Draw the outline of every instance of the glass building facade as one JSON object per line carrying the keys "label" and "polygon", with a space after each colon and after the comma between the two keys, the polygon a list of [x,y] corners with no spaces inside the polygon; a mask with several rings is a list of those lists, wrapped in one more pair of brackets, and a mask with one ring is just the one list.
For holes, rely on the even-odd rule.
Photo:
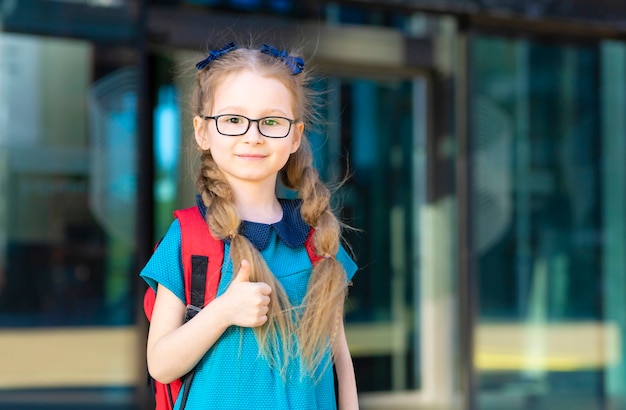
{"label": "glass building facade", "polygon": [[196,155],[188,106],[191,75],[180,75],[181,68],[234,34],[251,33],[266,42],[297,41],[320,75],[315,85],[324,97],[323,124],[308,133],[322,177],[332,185],[351,175],[338,191],[336,209],[353,230],[344,232],[360,266],[346,306],[346,326],[363,409],[626,409],[626,6],[607,0],[597,0],[593,8],[577,1],[531,2],[456,0],[298,2],[287,0],[213,1],[54,0],[0,1],[0,409],[150,409],[150,391],[145,385],[145,346],[147,326],[140,303],[145,288],[137,274],[172,220],[172,210],[193,204]]}

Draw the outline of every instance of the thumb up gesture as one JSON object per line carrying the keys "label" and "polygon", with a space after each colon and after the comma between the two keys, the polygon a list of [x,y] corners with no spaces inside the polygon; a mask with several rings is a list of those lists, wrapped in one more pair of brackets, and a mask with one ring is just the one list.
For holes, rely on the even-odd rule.
{"label": "thumb up gesture", "polygon": [[223,311],[228,321],[231,325],[235,325],[243,327],[257,327],[263,325],[267,320],[267,315],[269,308],[271,288],[267,283],[261,282],[250,282],[250,265],[247,260],[243,260],[239,270],[226,291],[220,298],[222,299]]}

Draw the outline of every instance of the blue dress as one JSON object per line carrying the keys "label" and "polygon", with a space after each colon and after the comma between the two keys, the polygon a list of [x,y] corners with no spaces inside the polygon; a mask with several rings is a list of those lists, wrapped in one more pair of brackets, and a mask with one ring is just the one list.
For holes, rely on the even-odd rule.
{"label": "blue dress", "polygon": [[[261,355],[253,329],[231,326],[201,359],[198,364],[185,409],[282,410],[335,409],[334,375],[330,366],[322,369],[322,373],[311,375],[301,371],[298,359],[289,364],[286,378]],[[280,199],[284,219],[272,225],[248,222],[242,222],[241,231],[260,251],[270,269],[283,286],[293,305],[298,306],[305,295],[312,265],[304,245],[309,229],[300,216],[299,207],[301,201]],[[150,260],[141,272],[141,276],[154,290],[159,283],[172,291],[185,304],[181,250],[181,235],[179,222],[175,220]],[[218,296],[224,293],[230,284],[233,274],[232,261],[229,257],[229,244],[225,242],[225,254],[221,280],[217,292]],[[358,267],[341,246],[336,258],[343,264],[349,281],[353,276]],[[179,409],[180,397],[174,409]],[[206,211],[200,202],[201,212]]]}

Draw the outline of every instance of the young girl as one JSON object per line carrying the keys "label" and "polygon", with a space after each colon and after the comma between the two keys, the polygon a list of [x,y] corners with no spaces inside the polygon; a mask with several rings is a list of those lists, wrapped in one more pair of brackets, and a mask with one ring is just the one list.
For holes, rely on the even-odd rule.
{"label": "young girl", "polygon": [[[348,284],[357,268],[340,243],[340,224],[329,208],[330,194],[312,165],[312,156],[305,133],[314,116],[308,75],[301,58],[270,46],[242,48],[232,43],[221,49],[211,51],[206,59],[197,64],[198,71],[192,101],[195,140],[201,151],[201,167],[197,178],[198,204],[213,235],[225,241],[224,260],[217,297],[188,322],[184,323],[185,303],[181,255],[181,231],[178,222],[174,221],[141,275],[157,293],[148,336],[147,359],[150,373],[158,382],[169,383],[196,368],[185,409],[336,409],[334,365],[337,377],[337,396],[340,409],[358,409],[356,382],[343,326],[343,306]],[[298,191],[299,200],[276,198],[276,187],[278,175],[286,187]],[[314,232],[315,253],[323,258],[313,266],[304,243],[311,228]]]}

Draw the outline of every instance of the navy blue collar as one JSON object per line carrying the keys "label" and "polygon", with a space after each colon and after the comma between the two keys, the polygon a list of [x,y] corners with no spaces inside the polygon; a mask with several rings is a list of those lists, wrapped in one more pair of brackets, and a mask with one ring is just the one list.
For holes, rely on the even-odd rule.
{"label": "navy blue collar", "polygon": [[[311,229],[302,218],[300,212],[301,200],[297,199],[286,199],[280,198],[278,199],[283,211],[283,216],[281,220],[272,224],[265,224],[256,222],[242,221],[239,230],[240,234],[244,235],[259,251],[265,250],[270,243],[272,227],[284,243],[291,248],[296,248],[304,245]],[[196,195],[196,202],[202,215],[206,218],[206,207],[201,199],[200,195]]]}

